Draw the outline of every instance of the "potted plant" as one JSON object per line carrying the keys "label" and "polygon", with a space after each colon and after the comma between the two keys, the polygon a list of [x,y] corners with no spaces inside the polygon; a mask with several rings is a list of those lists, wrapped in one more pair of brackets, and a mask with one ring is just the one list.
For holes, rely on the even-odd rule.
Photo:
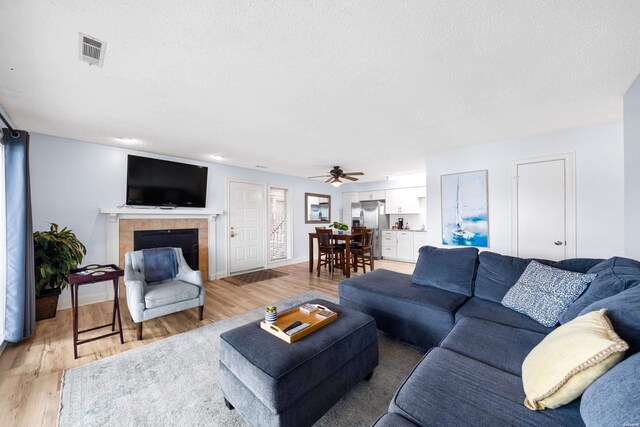
{"label": "potted plant", "polygon": [[336,221],[329,225],[329,228],[333,228],[337,230],[338,234],[343,234],[343,232],[348,230],[348,228],[349,228],[347,224],[341,223]]}
{"label": "potted plant", "polygon": [[267,306],[265,309],[265,322],[268,323],[273,323],[276,321],[277,317],[277,307],[275,306]]}
{"label": "potted plant", "polygon": [[68,286],[67,278],[70,270],[77,268],[86,253],[86,248],[76,237],[74,233],[65,227],[59,231],[57,224],[52,223],[49,231],[38,231],[33,234],[34,244],[35,283],[36,299],[36,321],[55,317],[57,308],[58,298],[62,290]]}

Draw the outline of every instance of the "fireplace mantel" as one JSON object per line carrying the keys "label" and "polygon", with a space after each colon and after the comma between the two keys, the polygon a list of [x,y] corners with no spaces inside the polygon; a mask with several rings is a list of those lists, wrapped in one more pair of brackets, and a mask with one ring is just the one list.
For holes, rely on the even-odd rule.
{"label": "fireplace mantel", "polygon": [[[107,263],[119,264],[120,260],[119,254],[120,248],[120,219],[159,219],[176,220],[185,219],[204,218],[208,219],[208,277],[204,279],[215,280],[216,270],[216,220],[223,212],[210,209],[181,209],[125,208],[99,208],[99,214],[108,215],[107,232]],[[108,297],[113,298],[112,291]]]}
{"label": "fireplace mantel", "polygon": [[109,215],[111,221],[115,221],[118,217],[139,218],[149,215],[152,217],[160,217],[165,216],[169,218],[174,217],[181,217],[185,218],[192,217],[210,217],[214,222],[218,216],[223,214],[222,212],[209,209],[173,209],[151,208],[100,208],[99,213]]}

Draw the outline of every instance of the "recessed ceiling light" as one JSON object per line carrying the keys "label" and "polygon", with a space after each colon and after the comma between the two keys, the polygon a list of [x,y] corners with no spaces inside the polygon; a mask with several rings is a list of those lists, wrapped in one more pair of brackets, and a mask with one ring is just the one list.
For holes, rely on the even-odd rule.
{"label": "recessed ceiling light", "polygon": [[115,140],[120,143],[130,145],[135,145],[141,143],[141,141],[137,139],[133,138],[117,137],[116,136]]}
{"label": "recessed ceiling light", "polygon": [[210,156],[211,158],[212,159],[216,161],[220,161],[224,160],[224,157],[220,155],[215,154]]}
{"label": "recessed ceiling light", "polygon": [[267,169],[269,167],[262,165],[255,165],[256,169],[257,168]]}

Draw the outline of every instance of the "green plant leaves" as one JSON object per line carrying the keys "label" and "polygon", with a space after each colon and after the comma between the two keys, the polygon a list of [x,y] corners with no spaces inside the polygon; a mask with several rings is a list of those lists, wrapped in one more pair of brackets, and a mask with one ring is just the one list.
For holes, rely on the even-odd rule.
{"label": "green plant leaves", "polygon": [[40,296],[42,289],[53,289],[58,288],[62,290],[67,286],[67,277],[71,269],[77,268],[86,253],[86,248],[77,238],[73,232],[65,227],[61,231],[56,223],[51,223],[50,231],[38,231],[33,234],[34,242],[35,273],[36,283],[36,295]]}

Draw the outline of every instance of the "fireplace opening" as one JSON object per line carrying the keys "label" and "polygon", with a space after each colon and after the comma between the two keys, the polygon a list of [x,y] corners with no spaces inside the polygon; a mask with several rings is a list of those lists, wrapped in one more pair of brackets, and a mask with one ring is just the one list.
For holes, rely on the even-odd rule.
{"label": "fireplace opening", "polygon": [[199,270],[198,241],[198,228],[192,229],[149,230],[134,231],[134,250],[138,250],[165,247],[177,247],[181,248],[185,259],[188,265],[194,270]]}

